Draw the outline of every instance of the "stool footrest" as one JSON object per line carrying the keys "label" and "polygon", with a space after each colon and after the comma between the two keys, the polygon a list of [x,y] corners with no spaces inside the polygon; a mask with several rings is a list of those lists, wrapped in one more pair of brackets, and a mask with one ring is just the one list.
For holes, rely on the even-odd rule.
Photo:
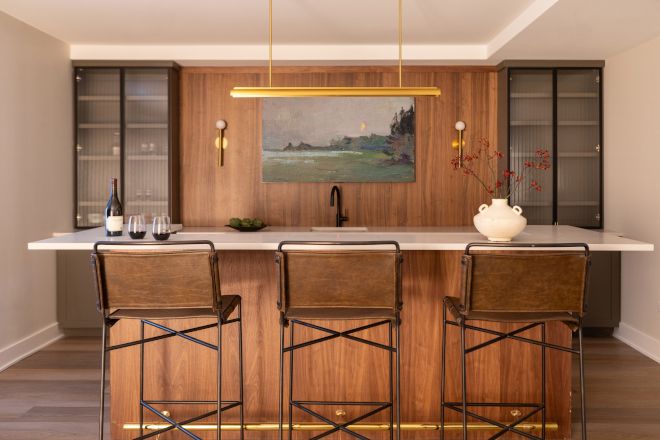
{"label": "stool footrest", "polygon": [[292,404],[313,405],[342,405],[365,406],[390,406],[392,402],[385,402],[363,401],[312,401],[292,400],[291,402]]}
{"label": "stool footrest", "polygon": [[[538,408],[543,408],[545,405],[538,403],[529,403],[497,402],[467,402],[465,406],[488,407],[515,407]],[[461,406],[464,404],[461,402],[445,402],[443,405],[447,407],[452,406]]]}

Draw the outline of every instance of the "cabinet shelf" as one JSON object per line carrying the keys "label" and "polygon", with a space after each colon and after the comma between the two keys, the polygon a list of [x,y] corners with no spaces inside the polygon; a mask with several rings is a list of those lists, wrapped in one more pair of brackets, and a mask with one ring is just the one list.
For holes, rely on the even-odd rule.
{"label": "cabinet shelf", "polygon": [[90,101],[119,102],[120,98],[118,95],[80,95],[82,96],[78,96],[78,100],[81,101]]}
{"label": "cabinet shelf", "polygon": [[79,154],[78,159],[84,161],[118,161],[120,158],[120,156],[108,155],[80,155]]}
{"label": "cabinet shelf", "polygon": [[[557,205],[559,207],[571,207],[594,206],[599,206],[599,201],[587,200],[585,201],[568,201],[558,202]],[[522,207],[551,207],[553,203],[549,202],[516,202],[514,203]]]}
{"label": "cabinet shelf", "polygon": [[144,161],[164,161],[168,160],[168,156],[166,155],[132,155],[127,157],[127,160]]}
{"label": "cabinet shelf", "polygon": [[126,98],[127,101],[148,101],[167,102],[169,98],[165,95],[127,95]]}
{"label": "cabinet shelf", "polygon": [[[596,158],[600,156],[600,154],[596,152],[564,152],[557,155],[558,158]],[[537,157],[535,153],[511,153],[511,158],[533,158]]]}
{"label": "cabinet shelf", "polygon": [[118,123],[79,123],[78,126],[79,129],[118,129],[120,128],[120,124]]}
{"label": "cabinet shelf", "polygon": [[511,126],[552,126],[552,121],[550,120],[512,120],[510,123]]}
{"label": "cabinet shelf", "polygon": [[128,123],[127,125],[126,123],[126,128],[131,129],[167,129],[169,124],[165,123]]}
{"label": "cabinet shelf", "polygon": [[598,98],[599,94],[595,92],[564,92],[562,93],[558,93],[558,98],[565,98],[569,99],[573,98]]}
{"label": "cabinet shelf", "polygon": [[551,93],[537,92],[520,92],[518,93],[510,93],[510,98],[529,99],[553,98]]}
{"label": "cabinet shelf", "polygon": [[600,123],[601,122],[592,120],[576,121],[567,120],[565,121],[558,121],[557,124],[559,126],[596,126],[600,124]]}
{"label": "cabinet shelf", "polygon": [[140,200],[128,200],[127,203],[128,204],[147,207],[148,206],[164,206],[168,204],[168,201],[164,200],[165,201],[158,200],[154,201]]}

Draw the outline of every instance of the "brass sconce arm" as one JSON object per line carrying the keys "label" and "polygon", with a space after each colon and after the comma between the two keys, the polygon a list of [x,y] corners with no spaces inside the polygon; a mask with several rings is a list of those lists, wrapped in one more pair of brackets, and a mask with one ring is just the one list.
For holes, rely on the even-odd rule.
{"label": "brass sconce arm", "polygon": [[457,130],[457,139],[452,141],[452,148],[458,150],[458,163],[459,167],[463,167],[463,147],[465,146],[465,142],[463,138],[463,132],[466,127],[465,121],[457,121],[455,125],[455,129]]}
{"label": "brass sconce arm", "polygon": [[224,132],[227,126],[227,124],[225,120],[220,119],[216,121],[216,128],[217,134],[215,140],[214,145],[217,150],[218,157],[217,162],[217,166],[222,167],[224,164],[224,150],[227,146],[227,140],[224,136]]}

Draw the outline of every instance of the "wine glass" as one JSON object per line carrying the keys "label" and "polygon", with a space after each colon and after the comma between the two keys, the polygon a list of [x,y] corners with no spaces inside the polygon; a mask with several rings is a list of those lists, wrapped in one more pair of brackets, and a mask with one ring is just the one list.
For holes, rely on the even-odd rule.
{"label": "wine glass", "polygon": [[143,239],[146,234],[146,224],[144,215],[139,214],[137,215],[133,215],[129,217],[128,227],[128,231],[129,235],[132,239]]}
{"label": "wine glass", "polygon": [[152,230],[152,234],[155,240],[166,240],[170,237],[171,231],[170,218],[166,215],[163,215],[154,217]]}

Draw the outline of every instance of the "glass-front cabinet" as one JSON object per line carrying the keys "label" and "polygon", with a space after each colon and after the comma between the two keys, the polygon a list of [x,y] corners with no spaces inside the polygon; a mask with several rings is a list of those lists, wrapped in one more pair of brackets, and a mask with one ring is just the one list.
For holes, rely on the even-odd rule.
{"label": "glass-front cabinet", "polygon": [[505,145],[509,168],[518,173],[524,171],[525,161],[534,159],[537,149],[548,149],[552,158],[551,170],[536,173],[535,177],[543,191],[518,191],[510,201],[522,207],[529,224],[563,224],[591,228],[602,228],[602,136],[601,67],[572,67],[554,68],[532,67],[511,67],[499,71],[505,78],[499,82],[506,90],[506,124],[500,124],[500,143]]}
{"label": "glass-front cabinet", "polygon": [[109,196],[109,184],[112,177],[118,178],[120,198],[124,208],[125,222],[132,214],[144,214],[147,218],[162,214],[171,215],[173,223],[179,221],[178,202],[178,67],[174,63],[145,67],[101,66],[76,62],[75,67],[76,137],[75,147],[76,169],[75,228],[99,227],[103,225],[103,212]]}

